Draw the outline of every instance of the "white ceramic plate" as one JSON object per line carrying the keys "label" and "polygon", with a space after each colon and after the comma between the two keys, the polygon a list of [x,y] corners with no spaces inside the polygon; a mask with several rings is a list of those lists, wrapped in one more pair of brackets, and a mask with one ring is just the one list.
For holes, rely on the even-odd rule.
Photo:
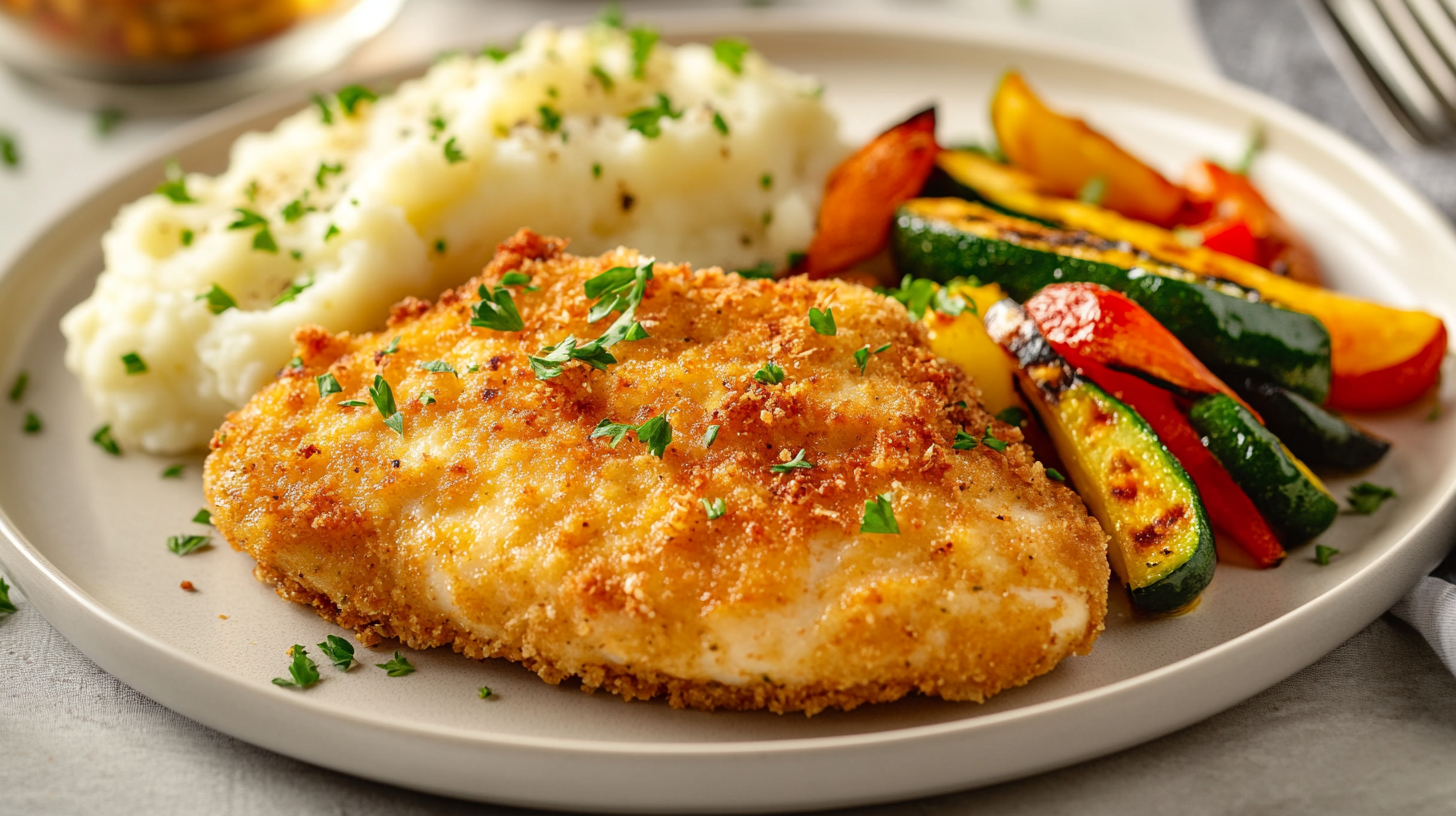
{"label": "white ceramic plate", "polygon": [[[1087,759],[1172,731],[1234,704],[1311,663],[1373,620],[1439,560],[1456,522],[1456,420],[1425,421],[1430,405],[1368,421],[1398,445],[1369,479],[1396,487],[1401,497],[1372,517],[1343,517],[1321,541],[1342,551],[1328,567],[1317,567],[1305,547],[1278,569],[1261,572],[1225,563],[1195,612],[1172,620],[1135,619],[1117,597],[1096,651],[981,706],[920,699],[816,716],[694,712],[549,686],[508,662],[476,663],[442,651],[409,655],[420,671],[400,680],[366,665],[344,676],[324,665],[324,682],[304,694],[275,687],[291,643],[314,644],[336,629],[252,579],[250,559],[221,546],[180,559],[165,550],[165,536],[193,530],[189,520],[201,503],[199,458],[179,482],[158,477],[170,460],[107,456],[88,440],[95,423],[61,361],[60,315],[89,293],[100,264],[98,240],[119,206],[151,190],[165,156],[176,155],[190,168],[220,171],[236,134],[269,125],[304,101],[295,93],[249,104],[208,120],[129,175],[117,179],[44,234],[0,279],[0,380],[24,367],[33,375],[26,403],[44,415],[45,432],[24,437],[19,406],[0,404],[0,559],[27,596],[56,627],[103,667],[153,699],[229,734],[309,762],[428,791],[506,803],[616,811],[739,811],[801,809],[889,800],[987,784]],[[823,77],[852,138],[865,137],[931,99],[941,103],[943,138],[983,137],[987,97],[1002,69],[1019,66],[1056,105],[1082,111],[1137,152],[1173,171],[1198,155],[1234,156],[1252,119],[1267,124],[1270,147],[1257,172],[1276,205],[1314,241],[1338,287],[1456,317],[1456,241],[1444,219],[1379,165],[1341,138],[1280,105],[1220,82],[1075,46],[948,24],[918,27],[884,18],[854,20],[746,14],[662,21],[675,37],[746,36],[773,61]],[[365,663],[382,662],[388,652],[360,650]],[[498,699],[477,699],[482,683],[495,689]]]}

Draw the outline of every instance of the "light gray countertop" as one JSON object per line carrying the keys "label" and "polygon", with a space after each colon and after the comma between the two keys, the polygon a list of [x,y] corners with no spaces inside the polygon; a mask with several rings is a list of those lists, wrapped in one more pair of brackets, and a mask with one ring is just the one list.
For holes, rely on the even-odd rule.
{"label": "light gray countertop", "polygon": [[[1159,740],[1077,766],[981,790],[861,811],[875,814],[1024,813],[1447,813],[1456,808],[1456,681],[1413,629],[1387,615],[1311,667],[1232,709]],[[505,809],[432,797],[323,770],[256,748],[185,719],[133,691],[93,665],[22,601],[19,612],[0,621],[0,812],[21,814],[296,813],[382,814],[505,813]],[[1211,52],[1225,75],[1294,106],[1356,139],[1430,196],[1449,215],[1456,215],[1456,162],[1451,157],[1396,155],[1386,147],[1339,80],[1291,0],[1204,0],[1196,5],[1133,0],[1093,5],[1085,0],[1047,0],[1033,5],[1030,21],[1014,2],[918,2],[897,3],[913,13],[966,13],[1090,37],[1124,49],[1146,42],[1143,53],[1198,68]],[[7,76],[0,75],[0,129],[15,129],[36,146],[20,179],[0,177],[0,266],[7,262],[34,231],[82,194],[89,180],[119,169],[178,121],[131,122],[104,144],[90,135],[85,114],[45,106]],[[449,14],[489,7],[494,25],[512,31],[529,15],[590,14],[594,3],[472,3],[467,0],[419,0],[389,37],[360,56],[360,62],[381,67],[452,43]],[[1194,15],[1208,40],[1207,51],[1189,36]]]}

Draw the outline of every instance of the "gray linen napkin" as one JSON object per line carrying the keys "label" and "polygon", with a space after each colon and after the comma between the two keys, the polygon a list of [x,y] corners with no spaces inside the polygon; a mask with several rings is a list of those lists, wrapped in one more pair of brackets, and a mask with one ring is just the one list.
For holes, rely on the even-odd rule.
{"label": "gray linen napkin", "polygon": [[[1431,199],[1449,218],[1456,217],[1456,154],[1428,151],[1401,154],[1386,143],[1334,69],[1293,0],[1200,0],[1197,7],[1202,29],[1223,75],[1305,112],[1356,141]],[[1456,574],[1456,556],[1450,558],[1391,610],[1419,631],[1449,668],[1456,673]]]}

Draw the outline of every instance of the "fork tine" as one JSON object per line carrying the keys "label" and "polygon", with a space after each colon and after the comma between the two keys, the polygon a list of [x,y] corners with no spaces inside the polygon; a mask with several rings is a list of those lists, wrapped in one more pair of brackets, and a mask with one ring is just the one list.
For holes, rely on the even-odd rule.
{"label": "fork tine", "polygon": [[1397,42],[1440,106],[1448,125],[1456,124],[1456,86],[1456,77],[1424,27],[1415,15],[1407,0],[1375,0],[1376,7],[1394,35]]}
{"label": "fork tine", "polygon": [[1407,4],[1443,60],[1451,71],[1456,72],[1456,20],[1453,20],[1450,10],[1441,0],[1407,0]]}
{"label": "fork tine", "polygon": [[1423,79],[1413,66],[1383,18],[1369,0],[1301,0],[1308,16],[1337,66],[1372,118],[1393,144],[1402,147],[1438,143],[1445,138],[1445,112]]}

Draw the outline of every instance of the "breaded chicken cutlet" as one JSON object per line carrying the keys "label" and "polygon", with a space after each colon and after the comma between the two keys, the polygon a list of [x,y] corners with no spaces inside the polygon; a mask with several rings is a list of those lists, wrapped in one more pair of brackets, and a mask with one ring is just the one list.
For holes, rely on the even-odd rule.
{"label": "breaded chicken cutlet", "polygon": [[[922,694],[975,702],[1050,670],[1064,657],[1087,652],[1103,625],[1108,581],[1104,534],[1072,491],[1048,478],[1015,428],[994,420],[978,404],[974,383],[926,349],[923,331],[897,302],[846,281],[752,280],[710,269],[657,265],[646,280],[644,259],[624,248],[594,259],[565,254],[564,242],[523,231],[504,244],[479,279],[430,305],[413,300],[397,306],[386,331],[358,336],[300,329],[298,360],[217,430],[206,465],[206,488],[217,530],[257,561],[256,576],[370,642],[393,637],[417,648],[447,645],[474,658],[502,657],[523,663],[551,684],[572,677],[630,699],[664,696],[676,707],[817,711]],[[640,325],[610,348],[605,370],[544,350],[572,335],[581,349],[630,308]],[[613,280],[645,279],[638,306],[626,288],[610,314],[590,323],[587,282],[614,268]],[[833,309],[833,334],[810,327],[809,308]],[[520,316],[517,331],[506,309],[481,304],[484,296],[500,307],[503,284]],[[388,384],[394,404],[379,405],[376,376]],[[970,449],[953,448],[961,429],[981,441]],[[472,315],[501,328],[471,327]]]}

